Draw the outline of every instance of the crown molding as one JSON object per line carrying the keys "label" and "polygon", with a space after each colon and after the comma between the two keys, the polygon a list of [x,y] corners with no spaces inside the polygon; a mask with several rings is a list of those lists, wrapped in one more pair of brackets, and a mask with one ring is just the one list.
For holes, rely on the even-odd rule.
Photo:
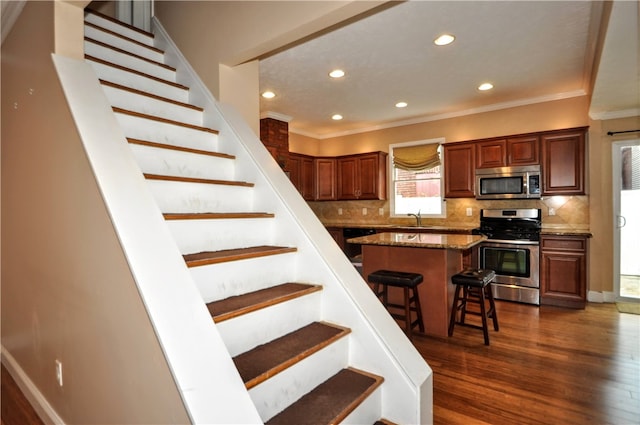
{"label": "crown molding", "polygon": [[278,113],[271,111],[266,111],[260,114],[260,119],[269,118],[275,119],[281,121],[289,123],[293,118],[290,116]]}
{"label": "crown molding", "polygon": [[616,111],[594,112],[589,111],[589,115],[592,120],[605,120],[623,118],[638,116],[640,116],[640,108],[634,108],[630,109]]}

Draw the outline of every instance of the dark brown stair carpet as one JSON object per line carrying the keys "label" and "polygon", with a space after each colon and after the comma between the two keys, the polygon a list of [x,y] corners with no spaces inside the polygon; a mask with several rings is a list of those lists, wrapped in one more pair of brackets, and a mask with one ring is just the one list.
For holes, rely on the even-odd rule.
{"label": "dark brown stair carpet", "polygon": [[272,255],[288,253],[297,251],[295,247],[267,246],[258,246],[254,247],[224,250],[216,251],[209,251],[183,255],[188,267],[193,267],[211,264],[248,259]]}
{"label": "dark brown stair carpet", "polygon": [[207,306],[215,322],[219,323],[225,320],[263,308],[296,298],[307,294],[321,290],[322,286],[297,283],[286,283],[272,287],[263,289],[242,295],[234,296],[221,300],[208,303]]}
{"label": "dark brown stair carpet", "polygon": [[233,360],[248,390],[249,389],[316,352],[349,333],[349,329],[323,323],[315,322],[288,334],[234,357]]}
{"label": "dark brown stair carpet", "polygon": [[304,425],[334,424],[342,421],[365,398],[382,383],[382,378],[371,375],[349,368],[341,371],[317,387],[288,408],[265,423],[271,425],[287,425],[291,424]]}

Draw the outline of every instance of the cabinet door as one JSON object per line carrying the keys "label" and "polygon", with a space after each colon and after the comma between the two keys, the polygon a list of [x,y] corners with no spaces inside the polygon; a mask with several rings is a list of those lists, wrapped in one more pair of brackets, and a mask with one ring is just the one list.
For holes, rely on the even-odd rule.
{"label": "cabinet door", "polygon": [[314,173],[313,158],[304,156],[301,160],[299,168],[300,178],[300,190],[302,195],[305,200],[314,200]]}
{"label": "cabinet door", "polygon": [[314,158],[315,178],[315,200],[336,200],[336,158]]}
{"label": "cabinet door", "polygon": [[491,141],[486,141],[477,143],[477,168],[487,168],[504,167],[506,164],[507,155],[506,150],[506,140],[493,140]]}
{"label": "cabinet door", "polygon": [[445,198],[466,198],[475,197],[474,189],[475,169],[475,145],[472,143],[456,143],[454,144],[444,144],[444,151],[445,179]]}
{"label": "cabinet door", "polygon": [[587,257],[586,238],[581,237],[547,236],[542,235],[541,240],[540,285],[540,296],[541,304],[578,308],[584,308],[586,304],[586,279]]}
{"label": "cabinet door", "polygon": [[543,165],[543,195],[580,195],[585,193],[584,188],[585,137],[586,130],[582,129],[575,131],[543,134],[541,138]]}
{"label": "cabinet door", "polygon": [[359,177],[359,162],[358,158],[354,156],[342,157],[337,159],[337,198],[343,200],[359,199],[359,183],[358,185]]}
{"label": "cabinet door", "polygon": [[538,136],[524,136],[522,137],[510,138],[506,140],[507,162],[508,165],[535,165],[539,164],[539,140]]}
{"label": "cabinet door", "polygon": [[359,174],[358,183],[358,199],[382,200],[386,200],[386,172],[387,164],[386,162],[387,154],[383,152],[374,153],[359,155],[358,162],[358,170]]}

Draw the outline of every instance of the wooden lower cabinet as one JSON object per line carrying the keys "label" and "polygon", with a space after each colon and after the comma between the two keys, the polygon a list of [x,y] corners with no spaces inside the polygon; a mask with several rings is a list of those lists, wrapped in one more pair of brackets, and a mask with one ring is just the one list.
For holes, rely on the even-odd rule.
{"label": "wooden lower cabinet", "polygon": [[587,237],[576,236],[541,235],[540,244],[540,301],[541,305],[550,305],[575,308],[584,308],[586,304],[587,258]]}

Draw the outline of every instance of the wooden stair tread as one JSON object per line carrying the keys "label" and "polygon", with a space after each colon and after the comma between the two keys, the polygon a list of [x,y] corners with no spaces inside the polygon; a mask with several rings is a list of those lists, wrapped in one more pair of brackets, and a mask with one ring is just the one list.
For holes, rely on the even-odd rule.
{"label": "wooden stair tread", "polygon": [[261,218],[272,218],[276,215],[272,213],[260,212],[225,212],[223,213],[163,213],[165,220],[192,220],[215,219],[238,219]]}
{"label": "wooden stair tread", "polygon": [[139,95],[154,99],[160,101],[173,104],[179,106],[186,108],[191,109],[198,112],[202,112],[203,108],[193,105],[157,95],[140,90],[129,87],[123,85],[100,79],[100,83],[104,86],[107,86]]}
{"label": "wooden stair tread", "polygon": [[253,187],[255,184],[246,182],[238,181],[233,181],[210,179],[176,176],[161,175],[155,174],[145,173],[143,174],[146,179],[153,180],[171,181],[178,182],[195,183],[210,184],[225,185],[234,186]]}
{"label": "wooden stair tread", "polygon": [[360,371],[353,368],[348,368],[342,370],[280,413],[265,423],[270,425],[311,423],[316,424],[334,424],[340,422],[383,382],[383,378]]}
{"label": "wooden stair tread", "polygon": [[85,9],[85,12],[91,14],[95,15],[129,29],[139,33],[147,36],[153,39],[155,38],[155,35],[152,33],[141,29],[134,26],[121,21],[97,11],[92,9]]}
{"label": "wooden stair tread", "polygon": [[315,292],[319,291],[323,288],[318,285],[305,284],[299,283],[285,283],[282,284],[252,292],[208,303],[207,306],[215,322],[218,323],[254,311]]}
{"label": "wooden stair tread", "polygon": [[274,340],[234,357],[233,360],[247,388],[251,388],[316,352],[349,333],[349,329],[323,323],[315,322]]}
{"label": "wooden stair tread", "polygon": [[143,61],[165,69],[171,71],[176,72],[175,68],[166,64],[141,56],[100,41],[86,36],[85,35],[84,40],[91,43],[96,44],[105,48],[110,49],[117,52]]}
{"label": "wooden stair tread", "polygon": [[184,90],[189,90],[189,87],[185,86],[181,84],[160,78],[149,74],[126,67],[112,62],[89,55],[85,54],[85,60],[92,61],[98,63],[127,72],[153,80],[157,82],[175,87]]}
{"label": "wooden stair tread", "polygon": [[128,143],[133,144],[165,149],[191,153],[202,155],[212,156],[217,157],[228,159],[234,159],[237,158],[233,155],[222,153],[209,151],[198,149],[155,142],[143,140],[132,138],[127,138]]}
{"label": "wooden stair tread", "polygon": [[150,120],[161,122],[168,124],[179,126],[196,130],[210,133],[215,134],[219,134],[218,130],[213,129],[201,126],[195,125],[173,120],[133,111],[128,110],[116,107],[111,107],[114,112],[137,117]]}
{"label": "wooden stair tread", "polygon": [[248,259],[294,252],[298,249],[294,247],[270,246],[257,246],[253,247],[215,251],[208,251],[183,255],[188,267],[192,267]]}
{"label": "wooden stair tread", "polygon": [[109,34],[137,45],[143,47],[147,49],[164,55],[165,52],[157,48],[128,37],[93,23],[85,21],[84,24],[85,25]]}

